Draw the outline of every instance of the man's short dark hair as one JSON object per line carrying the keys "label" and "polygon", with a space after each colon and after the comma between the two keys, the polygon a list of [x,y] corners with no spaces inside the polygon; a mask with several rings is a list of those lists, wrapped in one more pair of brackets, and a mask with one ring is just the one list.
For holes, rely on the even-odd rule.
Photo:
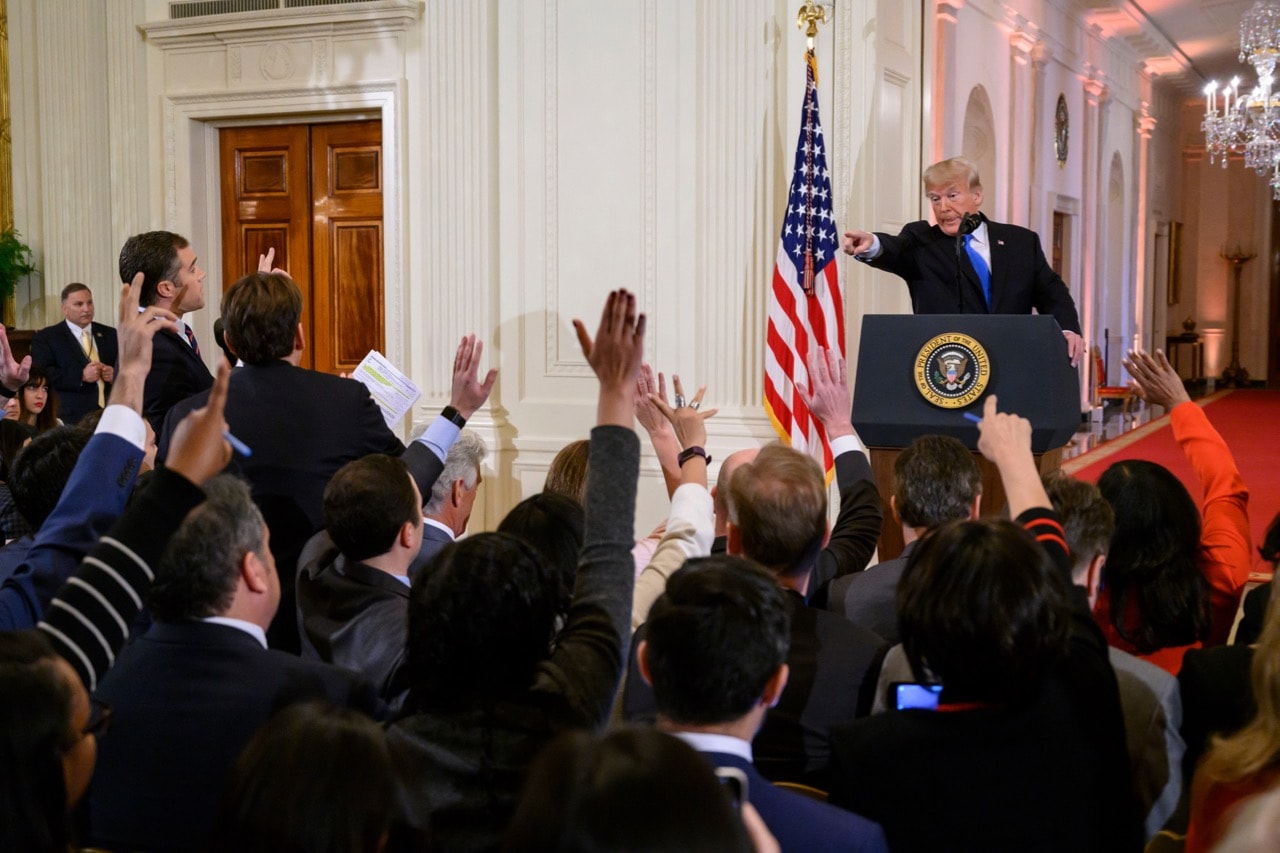
{"label": "man's short dark hair", "polygon": [[175,282],[180,271],[179,250],[190,245],[186,238],[168,231],[152,231],[132,236],[125,241],[119,256],[119,271],[122,283],[130,284],[137,273],[142,272],[144,277],[138,303],[145,308],[156,301],[158,284],[165,280]]}
{"label": "man's short dark hair", "polygon": [[743,557],[717,555],[690,560],[669,579],[664,593],[651,608],[646,626],[647,658],[658,710],[676,723],[706,725],[725,723],[744,717],[761,697],[769,680],[786,660],[790,642],[790,617],[784,592],[770,572]]}
{"label": "man's short dark hair", "polygon": [[404,523],[421,519],[421,507],[414,493],[407,466],[401,459],[382,454],[371,454],[346,464],[335,473],[328,483],[323,496],[323,513],[325,526],[335,545],[347,559],[358,561],[383,554],[391,549]]}
{"label": "man's short dark hair", "polygon": [[822,471],[812,457],[780,444],[774,443],[762,448],[754,461],[740,466],[731,479],[729,501],[730,521],[740,529],[742,553],[775,573],[784,574],[808,570],[817,558],[827,531],[827,491]]}
{"label": "man's short dark hair", "polygon": [[231,605],[244,556],[251,552],[266,560],[265,524],[246,483],[233,475],[223,474],[212,479],[204,485],[206,499],[188,513],[166,548],[148,601],[154,618],[161,622],[176,622],[200,619],[224,613]]}
{"label": "man's short dark hair", "polygon": [[62,289],[61,294],[60,301],[65,303],[69,296],[80,291],[90,291],[90,288],[85,284],[77,282],[73,282],[68,284]]}
{"label": "man's short dark hair", "polygon": [[931,529],[947,522],[969,518],[974,501],[982,492],[981,472],[970,451],[956,438],[938,435],[924,435],[916,439],[901,452],[895,461],[893,492],[896,510],[903,523],[910,527]]}
{"label": "man's short dark hair", "polygon": [[15,457],[8,483],[16,508],[33,530],[38,530],[56,506],[80,456],[93,433],[75,426],[59,426],[38,435]]}
{"label": "man's short dark hair", "polygon": [[946,701],[1020,702],[1033,696],[1048,668],[1066,652],[1070,621],[1066,581],[1040,545],[1021,527],[1007,520],[948,522],[920,541],[911,555],[896,590],[899,631],[907,657],[918,677],[927,669],[943,683]]}
{"label": "man's short dark hair", "polygon": [[559,601],[559,575],[531,545],[509,534],[485,532],[448,544],[415,579],[410,593],[406,661],[412,685],[408,706],[416,710],[444,707],[465,707],[482,700],[498,700],[523,694],[533,683],[539,664],[549,656]]}
{"label": "man's short dark hair", "polygon": [[258,365],[287,357],[293,352],[296,330],[301,319],[302,295],[298,286],[287,274],[254,272],[241,278],[224,294],[222,305],[225,340],[237,356],[247,364]]}
{"label": "man's short dark hair", "polygon": [[1096,485],[1066,475],[1059,471],[1053,471],[1042,478],[1048,496],[1062,523],[1067,546],[1077,567],[1086,563],[1096,556],[1106,554],[1115,528],[1114,511]]}

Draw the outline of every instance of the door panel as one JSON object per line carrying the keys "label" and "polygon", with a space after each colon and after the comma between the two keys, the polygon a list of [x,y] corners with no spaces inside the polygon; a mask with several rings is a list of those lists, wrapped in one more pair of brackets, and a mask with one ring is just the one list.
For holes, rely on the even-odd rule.
{"label": "door panel", "polygon": [[384,315],[383,292],[382,170],[379,122],[372,121],[312,126],[311,149],[313,201],[312,226],[314,269],[313,307],[315,322],[315,367],[332,372],[352,370],[371,349],[383,350]]}
{"label": "door panel", "polygon": [[288,270],[303,291],[304,366],[330,372],[351,371],[370,349],[382,349],[384,339],[381,126],[376,120],[346,123],[223,129],[220,134],[222,177],[223,273],[224,288],[256,268],[258,256],[274,247],[276,265]]}

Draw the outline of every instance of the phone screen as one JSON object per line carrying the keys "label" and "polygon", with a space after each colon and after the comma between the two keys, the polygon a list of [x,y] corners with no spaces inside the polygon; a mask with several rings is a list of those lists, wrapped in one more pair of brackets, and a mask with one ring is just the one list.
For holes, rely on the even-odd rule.
{"label": "phone screen", "polygon": [[898,710],[917,708],[931,710],[936,710],[942,685],[938,684],[927,684],[912,682],[894,682],[892,686],[895,698],[895,705]]}

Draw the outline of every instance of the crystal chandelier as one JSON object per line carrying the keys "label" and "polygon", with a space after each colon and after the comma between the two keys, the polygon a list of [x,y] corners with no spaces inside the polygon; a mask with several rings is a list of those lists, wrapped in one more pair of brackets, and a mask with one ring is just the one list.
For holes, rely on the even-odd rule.
{"label": "crystal chandelier", "polygon": [[1228,153],[1243,154],[1246,167],[1254,169],[1260,176],[1270,174],[1274,200],[1280,200],[1280,93],[1273,93],[1274,74],[1280,54],[1280,6],[1269,0],[1258,0],[1244,15],[1240,23],[1241,45],[1239,60],[1253,65],[1259,82],[1248,95],[1239,95],[1239,77],[1219,88],[1215,81],[1205,87],[1206,110],[1202,125],[1211,165],[1220,158],[1223,169],[1227,166]]}

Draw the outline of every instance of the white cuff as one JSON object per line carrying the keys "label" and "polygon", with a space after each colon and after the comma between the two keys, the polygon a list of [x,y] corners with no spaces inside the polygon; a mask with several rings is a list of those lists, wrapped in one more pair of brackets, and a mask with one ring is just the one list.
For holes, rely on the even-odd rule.
{"label": "white cuff", "polygon": [[146,431],[142,417],[131,407],[121,404],[114,404],[106,406],[94,434],[105,433],[114,435],[128,441],[141,450],[145,450]]}
{"label": "white cuff", "polygon": [[850,435],[840,436],[829,441],[829,444],[833,459],[847,452],[856,451],[866,453],[866,447],[855,433]]}

